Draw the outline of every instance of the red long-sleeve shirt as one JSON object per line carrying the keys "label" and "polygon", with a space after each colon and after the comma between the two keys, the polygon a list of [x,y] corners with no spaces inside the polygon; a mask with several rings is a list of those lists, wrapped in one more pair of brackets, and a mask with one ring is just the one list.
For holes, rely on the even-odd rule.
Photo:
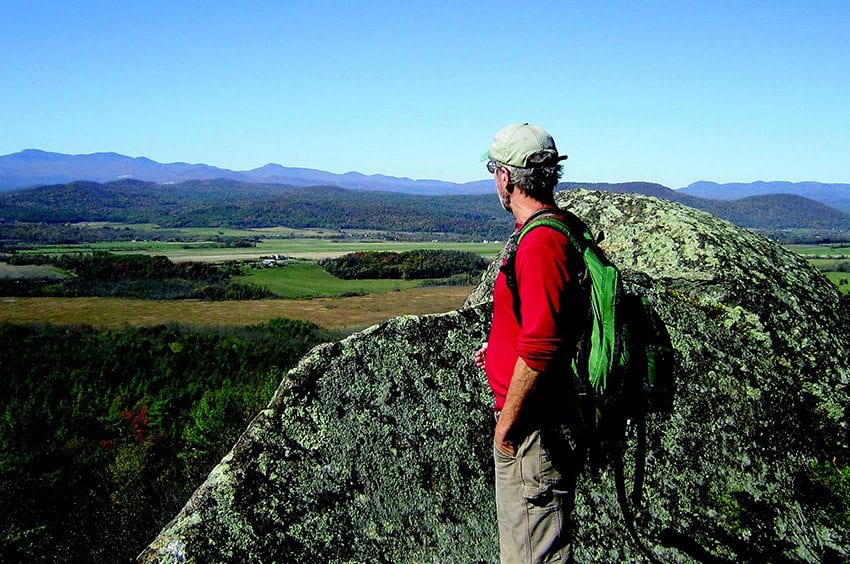
{"label": "red long-sleeve shirt", "polygon": [[571,336],[577,319],[577,293],[571,280],[569,259],[576,260],[571,253],[566,235],[549,227],[538,227],[526,233],[516,253],[515,269],[520,299],[521,327],[514,312],[513,296],[507,285],[505,273],[499,272],[494,287],[494,309],[485,362],[487,378],[495,397],[495,410],[502,410],[518,356],[522,358],[530,368],[540,373],[566,375],[569,368],[569,350],[575,346]]}

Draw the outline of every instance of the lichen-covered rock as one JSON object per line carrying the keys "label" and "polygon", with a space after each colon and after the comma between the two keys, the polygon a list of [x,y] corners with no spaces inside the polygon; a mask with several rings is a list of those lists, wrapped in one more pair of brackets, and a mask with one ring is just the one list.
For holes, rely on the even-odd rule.
{"label": "lichen-covered rock", "polygon": [[[672,412],[649,417],[644,498],[637,519],[637,531],[658,561],[815,561],[850,559],[850,448],[848,444],[850,352],[849,314],[836,289],[803,260],[764,239],[698,211],[652,198],[603,192],[560,192],[558,201],[607,235],[603,245],[633,291],[647,295],[668,327],[676,353],[676,392]],[[495,511],[492,495],[490,394],[483,376],[472,364],[471,356],[488,331],[490,290],[496,268],[491,268],[462,311],[435,316],[397,318],[340,342],[315,348],[284,380],[267,409],[260,413],[233,449],[140,558],[145,561],[489,561],[497,558]],[[625,529],[610,471],[595,479],[582,475],[576,493],[578,561],[645,560]]]}
{"label": "lichen-covered rock", "polygon": [[481,306],[445,315],[399,317],[335,343],[322,345],[311,351],[283,381],[267,409],[260,413],[234,447],[182,510],[142,556],[142,560],[249,561],[470,561],[494,555],[496,535],[491,509],[491,479],[486,461],[493,419],[484,376],[472,368],[471,354],[486,336],[489,307]]}

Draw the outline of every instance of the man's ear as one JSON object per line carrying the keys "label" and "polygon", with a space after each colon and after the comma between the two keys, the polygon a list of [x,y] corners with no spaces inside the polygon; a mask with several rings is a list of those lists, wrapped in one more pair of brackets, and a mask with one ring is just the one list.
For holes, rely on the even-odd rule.
{"label": "man's ear", "polygon": [[499,168],[500,172],[506,176],[506,181],[505,188],[508,193],[511,194],[514,192],[514,184],[510,180],[510,172],[504,168]]}

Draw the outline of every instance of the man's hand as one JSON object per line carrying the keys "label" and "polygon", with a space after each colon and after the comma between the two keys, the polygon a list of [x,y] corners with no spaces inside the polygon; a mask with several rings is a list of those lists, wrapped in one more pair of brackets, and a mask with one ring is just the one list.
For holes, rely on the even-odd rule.
{"label": "man's hand", "polygon": [[485,364],[486,352],[488,344],[485,342],[474,354],[474,362],[480,369],[485,370]]}
{"label": "man's hand", "polygon": [[516,456],[516,445],[506,437],[507,428],[497,423],[494,435],[494,444],[497,449],[504,454],[512,458]]}
{"label": "man's hand", "polygon": [[512,457],[516,456],[517,441],[522,442],[522,433],[521,428],[523,414],[527,408],[528,399],[531,395],[538,377],[540,373],[529,367],[523,358],[519,357],[516,362],[506,398],[497,422],[494,435],[494,445],[504,454]]}

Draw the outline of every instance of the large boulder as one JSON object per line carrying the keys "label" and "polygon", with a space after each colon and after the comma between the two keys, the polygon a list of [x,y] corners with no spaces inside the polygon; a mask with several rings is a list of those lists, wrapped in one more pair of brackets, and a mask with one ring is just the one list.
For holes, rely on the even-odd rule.
{"label": "large boulder", "polygon": [[[850,380],[850,333],[847,310],[835,288],[803,260],[767,240],[704,213],[654,198],[604,192],[575,191],[558,193],[559,204],[583,217],[593,231],[604,230],[607,254],[623,271],[627,287],[648,297],[669,330],[676,353],[676,388],[672,411],[649,415],[643,501],[637,513],[636,530],[647,550],[659,561],[821,561],[850,559],[850,447],[848,443],[848,384]],[[319,346],[286,376],[270,403],[172,521],[140,556],[141,561],[491,561],[498,557],[491,466],[492,400],[484,377],[470,359],[488,331],[494,265],[461,311],[432,316],[397,318],[336,343]],[[598,476],[580,475],[576,495],[578,561],[648,560],[627,532],[617,500],[612,472],[605,470]]]}

